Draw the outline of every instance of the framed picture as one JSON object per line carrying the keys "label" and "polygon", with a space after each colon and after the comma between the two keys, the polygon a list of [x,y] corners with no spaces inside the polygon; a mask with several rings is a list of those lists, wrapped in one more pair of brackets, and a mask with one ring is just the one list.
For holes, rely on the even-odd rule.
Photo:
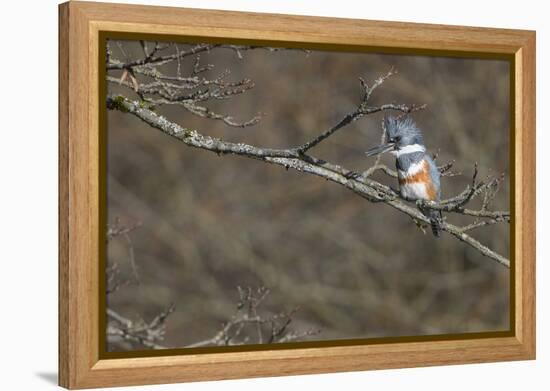
{"label": "framed picture", "polygon": [[79,2],[60,4],[60,175],[59,311],[60,315],[59,384],[68,388],[84,388],[529,359],[535,358],[535,32],[527,31]]}

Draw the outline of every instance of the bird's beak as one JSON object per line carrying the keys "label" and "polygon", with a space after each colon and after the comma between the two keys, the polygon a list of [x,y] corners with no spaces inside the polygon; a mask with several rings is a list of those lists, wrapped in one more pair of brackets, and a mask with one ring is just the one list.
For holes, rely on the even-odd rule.
{"label": "bird's beak", "polygon": [[366,151],[366,155],[370,157],[371,156],[373,156],[381,154],[389,151],[394,148],[395,143],[387,143],[372,148]]}

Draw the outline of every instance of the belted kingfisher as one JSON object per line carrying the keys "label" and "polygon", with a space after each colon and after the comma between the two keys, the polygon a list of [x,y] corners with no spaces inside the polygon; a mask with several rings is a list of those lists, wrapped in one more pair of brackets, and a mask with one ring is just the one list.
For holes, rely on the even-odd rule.
{"label": "belted kingfisher", "polygon": [[[441,196],[440,187],[440,173],[433,159],[427,154],[422,135],[420,130],[410,117],[395,118],[386,116],[384,122],[386,133],[386,143],[370,149],[366,152],[367,156],[372,156],[387,152],[391,152],[396,158],[396,164],[400,193],[403,198],[410,201],[422,200],[439,201]],[[430,220],[433,236],[439,237],[441,232],[441,211],[431,210],[421,210]]]}

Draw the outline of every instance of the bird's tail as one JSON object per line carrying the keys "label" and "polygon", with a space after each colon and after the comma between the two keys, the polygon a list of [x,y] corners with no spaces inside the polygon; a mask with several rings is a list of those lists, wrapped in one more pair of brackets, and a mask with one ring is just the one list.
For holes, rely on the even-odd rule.
{"label": "bird's tail", "polygon": [[441,211],[437,210],[430,210],[427,215],[428,218],[429,216],[430,221],[431,229],[434,236],[438,238],[441,236],[441,230],[442,232],[441,226],[442,216]]}

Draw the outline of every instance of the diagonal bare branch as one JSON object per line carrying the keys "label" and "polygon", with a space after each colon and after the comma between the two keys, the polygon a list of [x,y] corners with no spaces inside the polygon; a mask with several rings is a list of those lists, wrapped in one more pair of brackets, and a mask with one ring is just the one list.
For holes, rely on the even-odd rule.
{"label": "diagonal bare branch", "polygon": [[[133,101],[121,96],[108,96],[107,101],[107,107],[131,114],[153,127],[179,140],[188,146],[206,150],[219,154],[232,154],[251,158],[287,168],[291,168],[305,173],[318,176],[343,186],[371,202],[381,202],[403,213],[416,221],[420,221],[427,224],[428,220],[419,210],[404,203],[396,192],[389,187],[366,177],[352,175],[352,171],[306,154],[301,147],[284,149],[274,149],[258,147],[241,143],[233,143],[203,135],[194,130],[184,128]],[[467,234],[461,228],[446,222],[442,222],[442,229],[486,256],[509,268],[510,261]],[[462,201],[457,202],[462,205],[458,208],[441,203],[437,204],[431,203],[424,205],[429,208],[464,214]],[[476,189],[473,193],[478,194],[479,187],[476,183]],[[469,195],[471,190],[467,189]]]}

